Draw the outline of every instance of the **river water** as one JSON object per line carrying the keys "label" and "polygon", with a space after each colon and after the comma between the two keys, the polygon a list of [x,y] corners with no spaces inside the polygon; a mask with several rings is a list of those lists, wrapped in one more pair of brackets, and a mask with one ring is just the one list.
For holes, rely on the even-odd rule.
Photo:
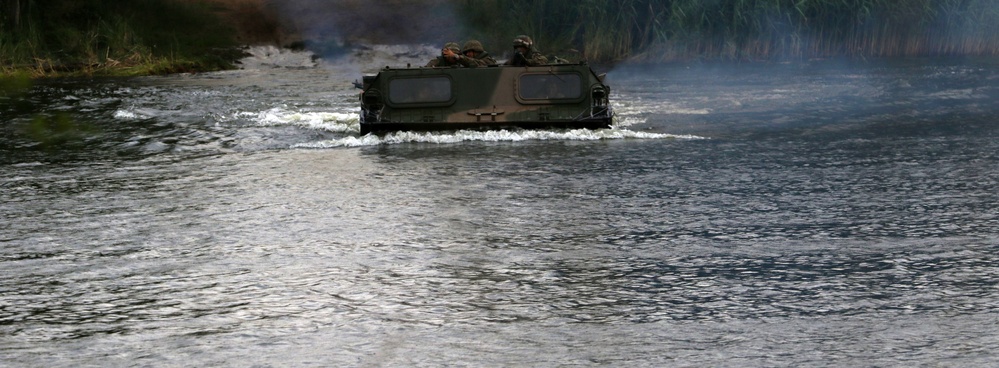
{"label": "river water", "polygon": [[258,48],[237,71],[144,78],[48,81],[0,96],[3,125],[0,149],[0,366],[412,366],[504,367],[509,366],[900,366],[991,366],[999,357],[999,61],[979,60],[822,61],[781,65],[721,65],[619,66],[608,72],[618,127],[604,131],[460,132],[358,137],[356,91],[349,82],[384,65],[419,64],[433,49],[378,47],[337,61],[313,60],[309,54]]}

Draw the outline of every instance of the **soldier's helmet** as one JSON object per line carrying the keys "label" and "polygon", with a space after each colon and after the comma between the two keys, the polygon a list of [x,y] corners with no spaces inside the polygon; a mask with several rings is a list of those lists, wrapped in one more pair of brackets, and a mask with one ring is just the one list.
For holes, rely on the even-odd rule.
{"label": "soldier's helmet", "polygon": [[458,44],[455,42],[449,42],[444,45],[444,49],[448,49],[456,53],[460,53],[461,51]]}
{"label": "soldier's helmet", "polygon": [[475,40],[470,40],[465,43],[463,48],[462,53],[469,51],[474,51],[479,53],[484,52],[484,49],[482,45],[479,41]]}
{"label": "soldier's helmet", "polygon": [[527,49],[531,49],[533,44],[532,40],[529,36],[525,35],[520,35],[513,39],[513,47],[526,47]]}

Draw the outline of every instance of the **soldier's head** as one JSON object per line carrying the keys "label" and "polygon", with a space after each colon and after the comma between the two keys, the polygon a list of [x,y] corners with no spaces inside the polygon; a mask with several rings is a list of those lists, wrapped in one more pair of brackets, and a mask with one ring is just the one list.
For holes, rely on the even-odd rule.
{"label": "soldier's head", "polygon": [[463,48],[462,53],[467,56],[473,57],[485,51],[482,45],[479,41],[475,40],[470,40],[465,43]]}
{"label": "soldier's head", "polygon": [[533,41],[529,36],[525,35],[520,35],[515,37],[513,41],[513,47],[518,51],[524,53],[531,50],[533,46]]}
{"label": "soldier's head", "polygon": [[459,46],[456,42],[447,42],[442,50],[442,54],[444,49],[449,50],[456,54],[460,54],[461,50]]}

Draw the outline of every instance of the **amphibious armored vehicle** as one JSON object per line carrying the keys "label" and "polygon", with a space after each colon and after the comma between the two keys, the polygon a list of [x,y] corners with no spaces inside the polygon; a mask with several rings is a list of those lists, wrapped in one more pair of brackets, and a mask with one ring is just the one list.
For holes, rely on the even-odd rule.
{"label": "amphibious armored vehicle", "polygon": [[389,131],[474,129],[481,130],[515,128],[578,128],[597,129],[611,127],[613,114],[609,101],[610,87],[587,64],[552,64],[532,67],[496,66],[469,68],[384,68],[375,75],[363,76],[363,82],[356,85],[364,90],[360,95],[360,135]]}

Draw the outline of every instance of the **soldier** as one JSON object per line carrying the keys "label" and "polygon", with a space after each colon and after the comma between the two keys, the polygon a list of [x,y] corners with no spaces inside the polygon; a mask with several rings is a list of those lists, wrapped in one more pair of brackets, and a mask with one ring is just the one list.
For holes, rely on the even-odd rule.
{"label": "soldier", "polygon": [[513,46],[515,50],[514,56],[509,59],[504,65],[521,66],[533,66],[547,64],[548,62],[547,58],[533,48],[533,41],[528,35],[518,35],[513,41]]}
{"label": "soldier", "polygon": [[486,52],[480,42],[476,40],[470,40],[465,43],[462,51],[463,57],[459,58],[459,63],[467,67],[472,67],[494,65],[498,62]]}
{"label": "soldier", "polygon": [[428,67],[437,67],[460,66],[459,62],[458,62],[461,56],[459,46],[456,42],[447,42],[441,50],[441,55],[429,61],[425,66]]}

